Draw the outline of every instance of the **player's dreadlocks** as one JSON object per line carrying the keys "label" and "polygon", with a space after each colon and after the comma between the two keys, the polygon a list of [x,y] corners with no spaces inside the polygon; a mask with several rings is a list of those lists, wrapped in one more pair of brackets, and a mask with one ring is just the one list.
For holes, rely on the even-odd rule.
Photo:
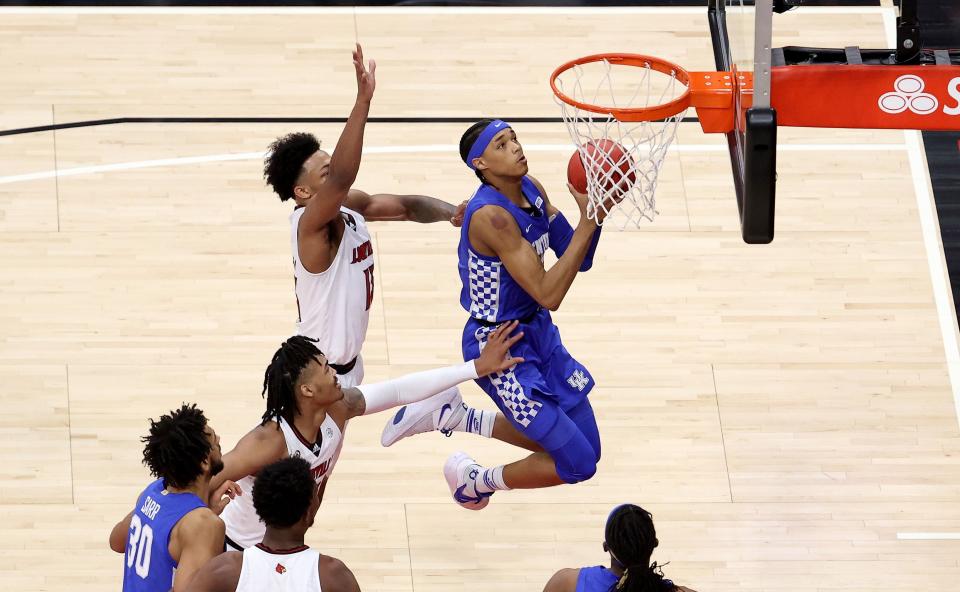
{"label": "player's dreadlocks", "polygon": [[[459,145],[459,150],[462,160],[466,162],[471,148],[485,128],[495,120],[489,119],[483,119],[470,126],[462,136]],[[481,171],[474,169],[475,174],[483,184],[488,184]]]}
{"label": "player's dreadlocks", "polygon": [[295,416],[299,411],[296,398],[295,387],[303,369],[313,360],[318,359],[322,352],[314,345],[317,340],[302,336],[293,336],[285,341],[274,355],[265,372],[262,393],[266,398],[266,410],[262,417],[262,425],[275,418],[283,418],[289,423],[293,422]]}
{"label": "player's dreadlocks", "polygon": [[157,421],[150,419],[149,434],[140,439],[145,445],[143,452],[143,464],[148,467],[152,475],[164,480],[164,487],[186,488],[204,473],[202,465],[210,453],[212,446],[205,433],[207,422],[202,410],[198,409],[195,404],[184,404],[180,408],[160,417]]}
{"label": "player's dreadlocks", "polygon": [[294,187],[297,179],[301,174],[305,161],[312,155],[320,149],[320,143],[313,134],[302,132],[288,134],[277,139],[269,145],[265,159],[263,172],[266,182],[271,185],[282,201],[294,198]]}
{"label": "player's dreadlocks", "polygon": [[608,549],[625,570],[623,575],[614,588],[617,592],[662,592],[673,589],[665,579],[662,571],[655,561],[651,564],[650,559],[654,549],[659,545],[651,514],[640,507],[632,504],[625,504],[615,509],[609,518],[605,530],[605,538]]}
{"label": "player's dreadlocks", "polygon": [[253,504],[257,514],[265,525],[276,528],[287,528],[299,522],[305,515],[312,501],[316,486],[308,462],[300,457],[288,457],[269,465],[258,472],[253,487]]}

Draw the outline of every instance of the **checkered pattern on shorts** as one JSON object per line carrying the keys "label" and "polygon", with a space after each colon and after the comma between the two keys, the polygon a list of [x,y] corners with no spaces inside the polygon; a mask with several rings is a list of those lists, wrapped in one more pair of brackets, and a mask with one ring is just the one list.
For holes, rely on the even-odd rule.
{"label": "checkered pattern on shorts", "polygon": [[494,373],[489,378],[503,401],[506,408],[509,409],[515,421],[522,427],[528,427],[542,406],[540,402],[531,400],[526,397],[520,384],[512,371]]}
{"label": "checkered pattern on shorts", "polygon": [[471,252],[468,260],[470,304],[470,313],[472,317],[491,322],[495,322],[499,303],[500,281],[500,270],[503,263],[496,261],[491,261],[480,258]]}
{"label": "checkered pattern on shorts", "polygon": [[[511,369],[492,374],[488,377],[495,388],[504,405],[511,413],[515,421],[522,427],[527,427],[536,416],[543,404],[527,398],[520,383]],[[480,352],[485,347],[487,335],[495,329],[495,327],[482,327],[475,332],[475,336],[479,342]]]}

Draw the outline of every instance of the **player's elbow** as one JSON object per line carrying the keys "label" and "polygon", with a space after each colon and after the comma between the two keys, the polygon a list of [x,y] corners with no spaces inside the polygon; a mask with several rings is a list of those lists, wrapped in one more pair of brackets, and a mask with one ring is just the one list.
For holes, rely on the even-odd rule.
{"label": "player's elbow", "polygon": [[550,294],[545,294],[537,298],[538,304],[544,308],[553,311],[558,310],[562,302],[562,296],[558,296]]}
{"label": "player's elbow", "polygon": [[124,553],[126,548],[126,541],[120,536],[116,532],[116,527],[109,535],[109,546],[111,550],[117,553]]}

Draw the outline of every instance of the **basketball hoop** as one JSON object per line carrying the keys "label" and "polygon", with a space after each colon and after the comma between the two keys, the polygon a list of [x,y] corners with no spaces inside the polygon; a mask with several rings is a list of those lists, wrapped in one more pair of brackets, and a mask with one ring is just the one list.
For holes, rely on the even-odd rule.
{"label": "basketball hoop", "polygon": [[[618,219],[621,230],[631,225],[639,227],[642,220],[652,221],[656,214],[655,195],[659,172],[685,113],[691,105],[697,108],[704,131],[728,131],[733,128],[734,89],[747,89],[752,81],[747,73],[735,75],[730,72],[688,72],[679,66],[663,59],[637,54],[609,53],[583,57],[560,65],[551,76],[551,87],[562,110],[562,116],[586,170],[590,218],[596,220],[603,212],[603,223],[612,218]],[[611,142],[618,144],[622,150],[596,150],[595,145],[612,146]],[[611,183],[610,171],[616,172],[618,183]],[[621,178],[631,179],[629,184],[622,183]]]}

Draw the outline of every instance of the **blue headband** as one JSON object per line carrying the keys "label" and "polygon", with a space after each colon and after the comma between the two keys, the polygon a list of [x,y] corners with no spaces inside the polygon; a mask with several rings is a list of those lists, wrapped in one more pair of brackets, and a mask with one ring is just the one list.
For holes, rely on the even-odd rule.
{"label": "blue headband", "polygon": [[504,130],[511,127],[507,122],[497,119],[486,126],[477,139],[471,147],[465,162],[468,167],[475,170],[473,160],[480,157],[492,140],[495,135]]}

